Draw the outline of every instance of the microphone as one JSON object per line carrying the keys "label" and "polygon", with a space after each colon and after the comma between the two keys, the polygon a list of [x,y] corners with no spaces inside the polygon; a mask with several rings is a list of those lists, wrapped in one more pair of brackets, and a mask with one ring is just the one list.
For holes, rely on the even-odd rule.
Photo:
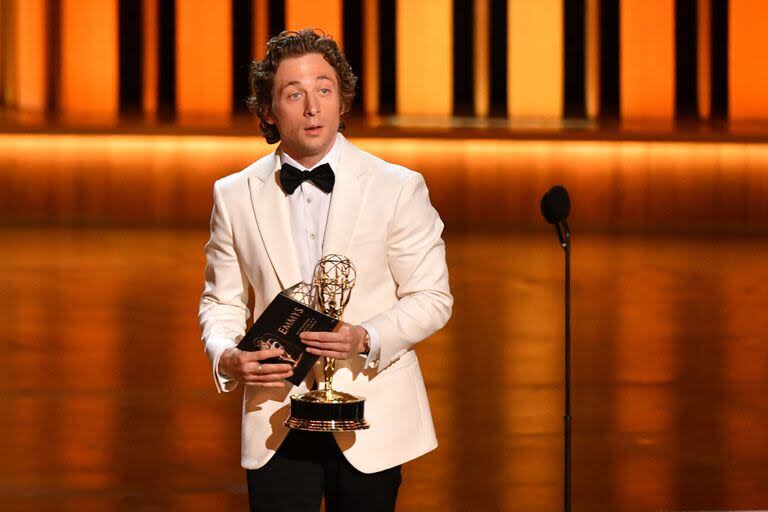
{"label": "microphone", "polygon": [[540,206],[542,214],[549,224],[559,223],[566,220],[570,212],[571,205],[569,195],[566,189],[560,185],[553,186],[542,198]]}
{"label": "microphone", "polygon": [[571,512],[571,419],[571,377],[570,308],[570,233],[567,220],[571,207],[569,195],[566,189],[560,185],[555,185],[541,199],[541,212],[548,223],[555,226],[561,246],[564,250],[565,264],[565,291],[564,295],[565,309],[564,356],[565,365],[564,374],[565,391],[564,410],[564,458],[563,462],[564,477],[563,481],[564,493],[564,512]]}
{"label": "microphone", "polygon": [[571,206],[569,195],[565,187],[559,185],[555,185],[542,197],[540,205],[542,214],[547,222],[555,226],[561,246],[568,252],[570,242],[570,235],[568,225],[566,220],[570,212]]}

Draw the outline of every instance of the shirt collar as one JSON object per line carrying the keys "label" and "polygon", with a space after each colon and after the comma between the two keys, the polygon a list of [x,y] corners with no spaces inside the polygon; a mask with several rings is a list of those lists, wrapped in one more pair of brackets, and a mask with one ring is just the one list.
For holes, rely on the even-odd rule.
{"label": "shirt collar", "polygon": [[286,163],[300,170],[309,170],[310,171],[323,164],[328,163],[335,174],[338,174],[338,164],[340,148],[339,133],[336,134],[336,139],[331,149],[323,158],[310,168],[307,169],[280,148],[278,152],[281,166]]}

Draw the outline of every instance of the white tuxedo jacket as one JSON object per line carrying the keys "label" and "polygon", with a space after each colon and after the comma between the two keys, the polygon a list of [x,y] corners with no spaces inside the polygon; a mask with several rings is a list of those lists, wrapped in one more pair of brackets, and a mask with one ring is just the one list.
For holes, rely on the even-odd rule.
{"label": "white tuxedo jacket", "polygon": [[[349,462],[360,471],[368,473],[384,470],[422,455],[437,446],[428,400],[414,345],[442,327],[450,317],[452,305],[442,234],[443,224],[429,200],[424,179],[420,174],[384,161],[357,148],[339,134],[336,143],[341,145],[322,253],[346,255],[357,268],[357,280],[342,319],[351,325],[367,321],[379,333],[380,351],[378,360],[366,367],[364,355],[337,361],[333,388],[366,398],[365,415],[371,426],[368,430],[335,434],[336,440]],[[206,245],[205,287],[200,302],[199,317],[204,345],[215,375],[219,357],[225,349],[235,345],[245,333],[249,287],[253,289],[255,300],[253,315],[258,316],[280,291],[302,280],[292,238],[288,202],[278,180],[279,157],[273,152],[241,171],[215,182],[210,241]],[[290,395],[307,391],[321,375],[319,363],[301,385],[269,389],[245,386],[242,416],[242,466],[251,470],[265,465],[278,448],[289,430],[283,424],[289,414]],[[224,391],[232,390],[237,383],[229,384]]]}

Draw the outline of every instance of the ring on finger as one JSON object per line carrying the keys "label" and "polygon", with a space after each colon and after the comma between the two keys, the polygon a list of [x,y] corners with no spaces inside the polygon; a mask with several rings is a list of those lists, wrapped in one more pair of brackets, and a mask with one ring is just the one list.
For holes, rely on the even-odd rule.
{"label": "ring on finger", "polygon": [[262,370],[262,365],[260,364],[258,364],[256,370],[256,372],[260,374]]}

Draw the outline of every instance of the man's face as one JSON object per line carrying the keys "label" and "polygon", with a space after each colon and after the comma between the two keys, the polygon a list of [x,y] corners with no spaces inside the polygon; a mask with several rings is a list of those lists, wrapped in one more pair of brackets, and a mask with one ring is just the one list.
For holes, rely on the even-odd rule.
{"label": "man's face", "polygon": [[274,77],[272,94],[273,98],[271,111],[267,118],[268,122],[275,124],[279,130],[283,149],[293,158],[306,167],[310,167],[322,159],[334,143],[340,120],[340,102],[338,78],[333,68],[320,54],[313,53],[297,57],[284,59],[279,65]]}

